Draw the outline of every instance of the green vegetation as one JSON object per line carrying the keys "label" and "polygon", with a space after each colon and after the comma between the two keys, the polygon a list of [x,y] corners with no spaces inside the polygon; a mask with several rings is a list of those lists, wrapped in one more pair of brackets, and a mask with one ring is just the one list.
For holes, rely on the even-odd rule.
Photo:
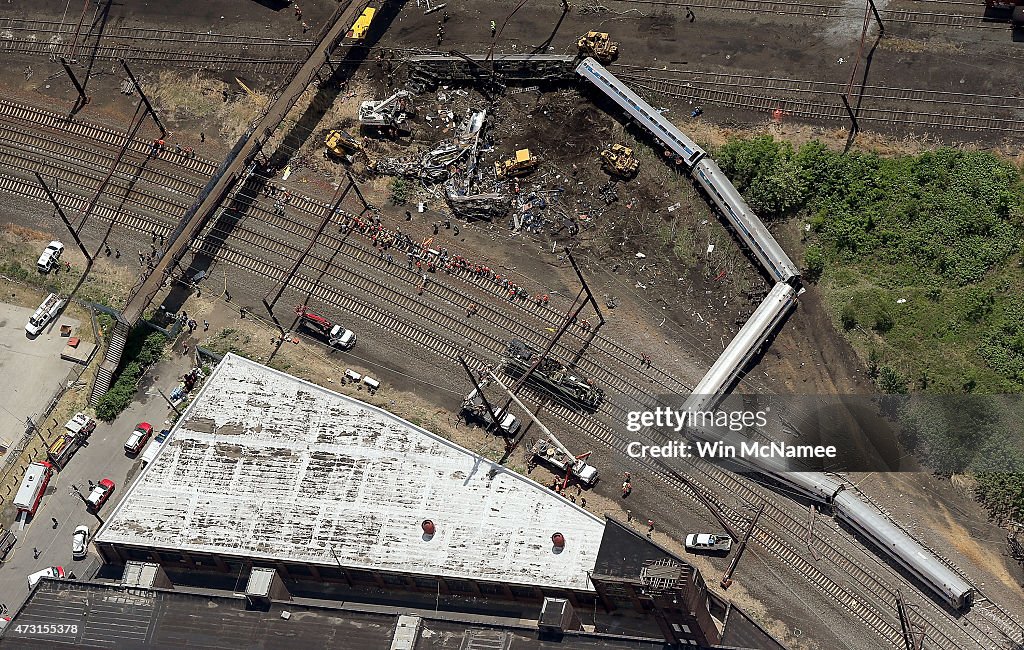
{"label": "green vegetation", "polygon": [[146,325],[138,325],[129,336],[122,357],[122,362],[116,380],[112,386],[100,399],[96,407],[97,418],[106,422],[112,422],[133,400],[139,380],[148,367],[162,358],[167,339],[163,334],[151,331]]}
{"label": "green vegetation", "polygon": [[[1024,393],[1024,177],[1021,170],[992,154],[945,148],[919,155],[884,158],[868,153],[840,154],[815,141],[798,148],[767,136],[728,142],[715,158],[763,219],[800,216],[812,226],[803,258],[807,281],[818,282],[836,321],[865,361],[880,391],[891,393],[923,391],[948,395],[967,393]],[[998,517],[1024,517],[1024,477],[979,461],[962,463],[963,469],[977,477],[978,498]],[[985,458],[1021,458],[1024,442],[1019,435],[980,436],[975,428],[970,446],[951,433],[954,429],[940,429],[913,449],[939,471],[954,471],[948,463],[939,462],[936,449],[979,448],[979,437],[984,438]]]}
{"label": "green vegetation", "polygon": [[404,178],[397,177],[392,180],[390,187],[390,200],[391,204],[397,206],[406,204],[408,200],[409,184]]}

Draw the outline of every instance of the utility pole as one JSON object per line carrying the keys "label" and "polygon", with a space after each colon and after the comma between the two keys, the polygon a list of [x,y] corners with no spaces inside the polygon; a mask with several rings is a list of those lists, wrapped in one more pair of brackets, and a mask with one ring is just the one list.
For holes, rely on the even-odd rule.
{"label": "utility pole", "polygon": [[805,539],[807,546],[811,553],[813,558],[816,562],[820,560],[819,556],[813,545],[814,524],[816,519],[816,515],[817,511],[815,505],[811,504],[809,508],[810,519]]}
{"label": "utility pole", "polygon": [[902,636],[904,642],[905,650],[914,650],[913,636],[910,629],[908,614],[901,592],[897,589],[896,594],[896,601],[897,611],[900,619]]}
{"label": "utility pole", "polygon": [[60,61],[77,91],[79,95],[69,114],[72,116],[91,102],[91,96],[86,94],[84,86],[78,80],[65,58],[61,57]]}
{"label": "utility pole", "polygon": [[87,268],[89,268],[93,262],[93,258],[88,252],[80,239],[76,230],[72,225],[66,216],[56,198],[44,181],[41,175],[37,172],[33,172],[41,186],[54,206],[57,213],[68,229],[76,243],[85,256],[87,263]]}
{"label": "utility pole", "polygon": [[180,417],[181,413],[177,407],[173,404],[160,388],[157,388],[156,390],[178,416]]}
{"label": "utility pole", "polygon": [[127,74],[133,85],[138,91],[142,100],[148,112],[161,132],[161,139],[167,135],[167,130],[161,122],[155,110],[149,101],[141,85],[137,80],[124,59],[121,59],[120,62]]}
{"label": "utility pole", "polygon": [[311,237],[308,245],[301,255],[297,257],[291,269],[283,279],[277,292],[273,299],[268,303],[265,296],[263,300],[264,304],[273,317],[272,309],[276,304],[291,279],[297,272],[302,263],[306,261],[311,250],[328,224],[331,220],[335,210],[340,204],[347,192],[349,188],[347,188],[343,191],[339,191],[333,204],[331,209],[327,210],[315,234]]}
{"label": "utility pole", "polygon": [[596,336],[600,327],[604,325],[606,321],[596,299],[592,293],[578,265],[572,255],[568,246],[565,252],[586,294],[589,301],[594,309],[599,321],[590,331],[586,339],[580,349],[574,357],[570,365],[575,366],[579,361],[588,347]]}
{"label": "utility pole", "polygon": [[[484,393],[473,372],[469,367],[464,357],[461,354],[458,358],[460,363],[468,374],[477,394],[482,400],[492,420],[493,426],[495,426],[501,431],[501,423]],[[510,443],[506,437],[506,448]]]}
{"label": "utility pole", "polygon": [[720,585],[723,589],[727,589],[732,583],[732,576],[735,570],[749,540],[760,516],[767,505],[763,503],[751,521],[749,526],[743,539],[740,543],[734,556],[727,570],[720,583]]}

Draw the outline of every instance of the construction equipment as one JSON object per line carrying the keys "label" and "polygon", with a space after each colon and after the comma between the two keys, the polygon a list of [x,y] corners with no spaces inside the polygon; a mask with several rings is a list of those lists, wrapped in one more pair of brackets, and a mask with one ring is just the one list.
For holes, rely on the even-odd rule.
{"label": "construction equipment", "polygon": [[583,58],[590,57],[596,59],[599,63],[606,64],[610,64],[618,58],[619,50],[619,46],[617,42],[611,40],[608,33],[591,31],[585,35],[580,37],[577,42],[578,52],[579,56]]}
{"label": "construction equipment", "polygon": [[986,0],[986,8],[985,17],[991,19],[1003,19],[1008,17],[1014,29],[1019,29],[1024,28],[1024,0]]}
{"label": "construction equipment", "polygon": [[325,139],[326,152],[328,156],[333,156],[351,161],[351,157],[363,150],[361,144],[352,136],[346,132],[341,130],[332,130],[327,135]]}
{"label": "construction equipment", "polygon": [[340,325],[336,325],[327,319],[307,309],[305,305],[297,307],[296,312],[300,320],[300,326],[326,339],[331,346],[343,349],[349,349],[355,345],[356,337],[354,333]]}
{"label": "construction equipment", "polygon": [[[603,391],[593,386],[592,382],[572,372],[557,360],[544,357],[529,376],[526,382],[564,404],[592,410],[597,408],[603,399]],[[509,375],[518,378],[527,373],[531,367],[535,358],[536,352],[521,341],[514,340],[509,343],[505,359],[506,371]]]}
{"label": "construction equipment", "polygon": [[511,177],[524,175],[532,171],[539,165],[540,161],[538,157],[532,155],[529,149],[521,149],[516,151],[514,157],[495,162],[495,173],[498,180],[502,180]]}
{"label": "construction equipment", "polygon": [[358,112],[360,125],[364,127],[398,127],[410,116],[415,114],[415,110],[411,100],[412,94],[405,90],[399,90],[386,99],[379,101],[368,100],[361,103]]}
{"label": "construction equipment", "polygon": [[600,154],[603,168],[610,174],[626,178],[631,177],[637,173],[639,166],[639,161],[633,154],[633,150],[621,144],[613,144],[610,148],[604,149]]}
{"label": "construction equipment", "polygon": [[571,477],[576,479],[582,485],[588,488],[594,486],[598,479],[598,470],[586,462],[593,452],[587,452],[578,456],[573,455],[540,421],[533,412],[528,409],[494,373],[490,371],[489,376],[494,382],[508,393],[510,398],[524,411],[543,432],[547,438],[536,441],[530,450],[533,458],[566,473],[565,482]]}
{"label": "construction equipment", "polygon": [[367,32],[377,11],[375,7],[367,7],[357,19],[354,23],[351,28],[346,34],[346,38],[350,38],[358,40],[365,38]]}
{"label": "construction equipment", "polygon": [[492,416],[482,389],[489,383],[485,381],[480,383],[480,387],[470,392],[464,399],[461,406],[462,415],[468,421],[476,422],[487,431],[494,431],[505,436],[516,436],[521,428],[521,423],[514,415],[505,410],[498,411]]}

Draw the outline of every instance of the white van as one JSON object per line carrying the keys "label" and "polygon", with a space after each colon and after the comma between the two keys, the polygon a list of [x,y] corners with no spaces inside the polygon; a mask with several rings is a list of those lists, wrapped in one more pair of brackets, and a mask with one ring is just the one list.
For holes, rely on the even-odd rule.
{"label": "white van", "polygon": [[28,587],[31,591],[41,579],[44,578],[65,579],[65,572],[63,567],[59,566],[50,567],[28,575]]}

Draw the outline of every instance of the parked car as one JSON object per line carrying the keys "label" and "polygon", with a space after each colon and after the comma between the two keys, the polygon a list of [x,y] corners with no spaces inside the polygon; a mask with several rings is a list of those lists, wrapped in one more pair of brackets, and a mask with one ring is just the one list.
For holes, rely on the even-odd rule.
{"label": "parked car", "polygon": [[59,566],[50,567],[28,575],[28,584],[29,590],[32,590],[41,578],[48,578],[65,579],[66,575],[63,567]]}
{"label": "parked car", "polygon": [[37,262],[37,267],[40,272],[47,273],[55,266],[59,263],[60,257],[64,249],[64,245],[59,241],[51,241],[43,251]]}
{"label": "parked car", "polygon": [[72,555],[75,560],[86,558],[90,532],[88,526],[81,525],[75,528],[72,539]]}
{"label": "parked car", "polygon": [[86,503],[88,508],[93,511],[97,511],[108,499],[115,488],[114,482],[108,478],[104,478],[94,487],[92,491],[86,499]]}
{"label": "parked car", "polygon": [[719,552],[728,552],[731,548],[733,539],[726,535],[704,534],[690,534],[685,537],[685,548],[692,551]]}
{"label": "parked car", "polygon": [[138,423],[133,432],[124,445],[125,452],[130,455],[137,454],[143,447],[149,439],[153,431],[153,426],[146,422]]}

